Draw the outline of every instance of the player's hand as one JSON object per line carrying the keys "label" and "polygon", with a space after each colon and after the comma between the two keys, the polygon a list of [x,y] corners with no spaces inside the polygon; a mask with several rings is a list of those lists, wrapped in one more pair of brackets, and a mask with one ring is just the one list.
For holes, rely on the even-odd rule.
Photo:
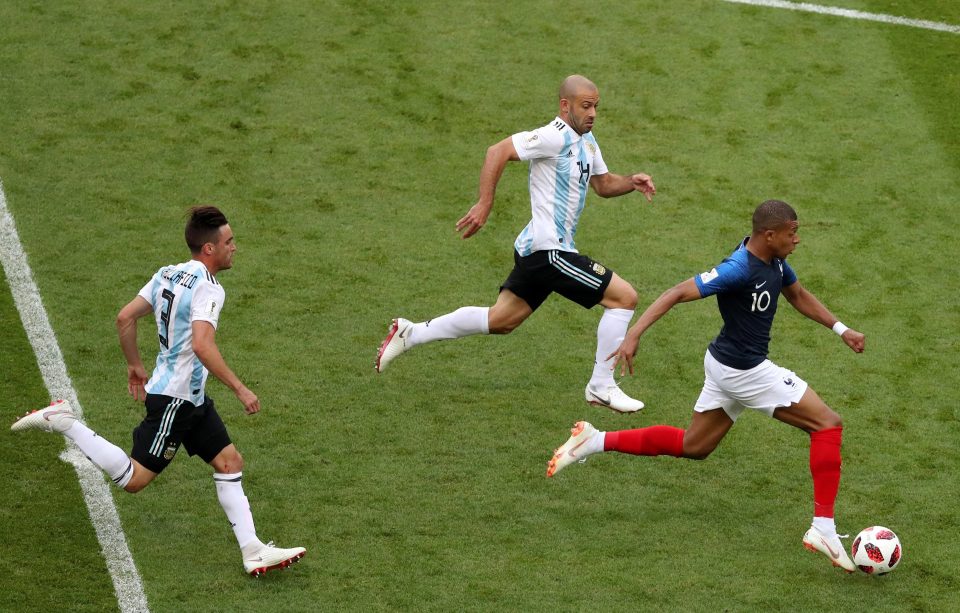
{"label": "player's hand", "polygon": [[607,360],[616,357],[612,370],[616,371],[617,366],[620,365],[620,376],[623,376],[627,370],[632,376],[633,372],[633,359],[637,351],[639,339],[628,335],[617,349],[606,357]]}
{"label": "player's hand", "polygon": [[635,190],[644,194],[648,202],[652,202],[652,198],[656,193],[656,189],[651,177],[649,175],[642,173],[638,173],[631,175],[630,179]]}
{"label": "player's hand", "polygon": [[146,396],[145,385],[148,380],[148,375],[142,365],[128,366],[128,392],[135,400],[140,401],[144,400]]}
{"label": "player's hand", "polygon": [[252,391],[245,387],[242,387],[236,394],[238,398],[243,405],[246,414],[253,414],[260,411],[260,403],[258,398]]}
{"label": "player's hand", "polygon": [[865,346],[865,335],[851,328],[848,328],[841,337],[844,342],[854,351],[857,353],[863,353]]}
{"label": "player's hand", "polygon": [[485,224],[491,210],[491,206],[478,202],[457,222],[456,227],[457,232],[462,232],[461,238],[466,239],[477,233]]}

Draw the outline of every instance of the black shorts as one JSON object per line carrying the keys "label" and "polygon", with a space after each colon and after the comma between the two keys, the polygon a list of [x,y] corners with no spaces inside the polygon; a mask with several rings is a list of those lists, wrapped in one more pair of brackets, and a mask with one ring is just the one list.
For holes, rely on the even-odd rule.
{"label": "black shorts", "polygon": [[500,288],[509,290],[527,302],[532,310],[536,310],[553,291],[586,308],[591,308],[600,302],[613,276],[613,272],[601,264],[579,253],[556,250],[535,251],[528,256],[521,256],[514,251],[515,267]]}
{"label": "black shorts", "polygon": [[142,422],[133,430],[133,447],[131,457],[146,468],[156,473],[162,472],[173,459],[181,444],[191,456],[196,454],[209,464],[231,442],[225,426],[215,409],[213,400],[207,395],[202,405],[197,406],[185,400],[162,395],[148,394],[145,401],[146,415]]}

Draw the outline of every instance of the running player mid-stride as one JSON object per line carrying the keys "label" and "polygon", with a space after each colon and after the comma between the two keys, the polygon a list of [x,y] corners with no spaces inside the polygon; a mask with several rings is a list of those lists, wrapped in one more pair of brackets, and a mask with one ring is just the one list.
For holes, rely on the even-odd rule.
{"label": "running player mid-stride", "polygon": [[643,173],[620,175],[609,172],[592,131],[599,102],[599,92],[595,84],[580,74],[565,78],[559,90],[559,113],[553,121],[535,130],[516,133],[489,147],[481,170],[478,201],[455,225],[465,240],[481,230],[492,210],[497,183],[509,161],[529,161],[529,185],[532,219],[514,241],[514,268],[502,285],[495,305],[488,307],[466,306],[418,324],[403,318],[394,318],[378,351],[375,368],[383,373],[393,359],[415,346],[446,339],[455,339],[478,334],[507,334],[517,328],[554,292],[588,309],[600,303],[605,309],[598,325],[595,365],[584,392],[586,402],[626,413],[641,410],[644,404],[621,391],[613,376],[613,361],[607,358],[624,337],[637,302],[637,290],[610,269],[577,251],[574,238],[589,188],[605,199],[639,191],[651,202],[656,191],[651,177]]}
{"label": "running player mid-stride", "polygon": [[[224,361],[213,338],[226,294],[214,275],[231,267],[236,244],[226,217],[214,206],[201,206],[192,208],[184,234],[193,258],[188,262],[162,267],[116,317],[120,343],[128,365],[128,392],[137,400],[145,400],[146,416],[133,432],[133,448],[130,455],[98,435],[76,417],[68,401],[58,400],[49,407],[28,413],[10,427],[15,431],[34,429],[60,433],[74,442],[82,452],[120,487],[133,494],[142,490],[171,462],[182,444],[189,455],[197,455],[214,468],[213,479],[220,503],[233,528],[242,555],[245,572],[253,576],[297,562],[307,551],[302,547],[278,548],[271,542],[264,544],[257,536],[250,507],[242,486],[243,459],[232,442],[211,398],[204,393],[208,373],[212,373],[236,394],[248,415],[260,411],[260,399],[241,382]],[[137,346],[137,321],[150,313],[155,316],[160,348],[152,376],[148,379]]]}
{"label": "running player mid-stride", "polygon": [[803,379],[767,359],[771,328],[781,292],[801,314],[835,331],[855,353],[864,351],[865,335],[844,325],[810,292],[802,286],[786,259],[799,242],[797,216],[793,208],[781,201],[768,200],[754,211],[752,231],[723,263],[666,291],[644,311],[613,355],[622,369],[633,371],[633,361],[641,335],[676,304],[716,295],[724,326],[709,347],[704,358],[705,381],[687,430],[664,425],[621,431],[601,432],[585,421],[576,422],[569,439],[555,452],[548,464],[548,478],[575,461],[582,462],[592,454],[609,451],[645,456],[664,455],[703,460],[716,448],[745,408],[752,409],[810,433],[809,467],[813,481],[814,513],[812,524],[802,539],[805,548],[825,554],[833,564],[851,573],[856,570],[836,532],[834,510],[841,474],[842,420]]}

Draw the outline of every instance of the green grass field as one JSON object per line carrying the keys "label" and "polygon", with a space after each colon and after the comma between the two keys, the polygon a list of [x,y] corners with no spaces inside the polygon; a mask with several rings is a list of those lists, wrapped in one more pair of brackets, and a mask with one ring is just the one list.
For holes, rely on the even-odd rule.
{"label": "green grass field", "polygon": [[[230,365],[262,399],[263,413],[250,417],[219,382],[208,386],[245,461],[245,486],[261,538],[310,550],[294,569],[255,580],[244,577],[232,533],[217,502],[209,467],[185,454],[141,495],[114,494],[127,538],[153,611],[574,611],[960,610],[956,569],[960,411],[956,403],[959,312],[955,229],[960,221],[960,35],[708,0],[681,2],[272,2],[136,3],[13,1],[0,4],[0,180],[89,425],[125,448],[143,409],[130,399],[112,319],[160,265],[187,259],[181,231],[187,205],[208,201],[225,209],[240,245],[234,269],[218,276],[228,293],[217,340]],[[846,576],[800,546],[812,509],[807,435],[755,414],[745,415],[707,462],[607,454],[545,480],[544,465],[573,422],[586,417],[602,430],[687,423],[701,384],[703,350],[721,326],[713,300],[680,306],[643,337],[636,376],[620,383],[649,405],[642,415],[619,416],[583,404],[582,392],[592,362],[598,313],[554,297],[510,337],[467,339],[417,348],[378,376],[371,364],[391,317],[426,319],[468,304],[489,305],[512,264],[511,244],[530,216],[524,164],[507,167],[489,225],[468,242],[459,240],[453,225],[473,203],[485,147],[553,119],[560,79],[578,71],[599,84],[603,106],[594,131],[612,171],[653,174],[659,192],[652,207],[638,194],[607,201],[590,196],[576,245],[635,284],[644,307],[669,286],[715,265],[748,230],[753,206],[767,198],[784,198],[800,212],[802,244],[790,260],[802,282],[845,322],[867,334],[867,352],[855,356],[832,334],[781,303],[770,358],[797,371],[845,418],[844,471],[836,512],[841,533],[883,523],[901,535],[903,565],[889,577]],[[60,437],[0,432],[0,611],[116,610],[117,600],[72,467],[59,460]],[[0,275],[0,391],[8,418],[49,400],[5,279]],[[835,0],[834,6],[960,24],[960,5],[944,0]],[[152,364],[155,334],[147,324],[139,329],[145,362]]]}

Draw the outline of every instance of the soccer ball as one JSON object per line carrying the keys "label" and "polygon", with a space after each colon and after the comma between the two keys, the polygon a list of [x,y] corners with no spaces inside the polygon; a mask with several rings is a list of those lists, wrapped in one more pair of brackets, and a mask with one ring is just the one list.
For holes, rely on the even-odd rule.
{"label": "soccer ball", "polygon": [[856,537],[851,547],[851,556],[855,565],[865,573],[875,575],[884,575],[895,569],[902,559],[902,547],[899,539],[893,531],[881,526],[874,526],[863,529]]}

